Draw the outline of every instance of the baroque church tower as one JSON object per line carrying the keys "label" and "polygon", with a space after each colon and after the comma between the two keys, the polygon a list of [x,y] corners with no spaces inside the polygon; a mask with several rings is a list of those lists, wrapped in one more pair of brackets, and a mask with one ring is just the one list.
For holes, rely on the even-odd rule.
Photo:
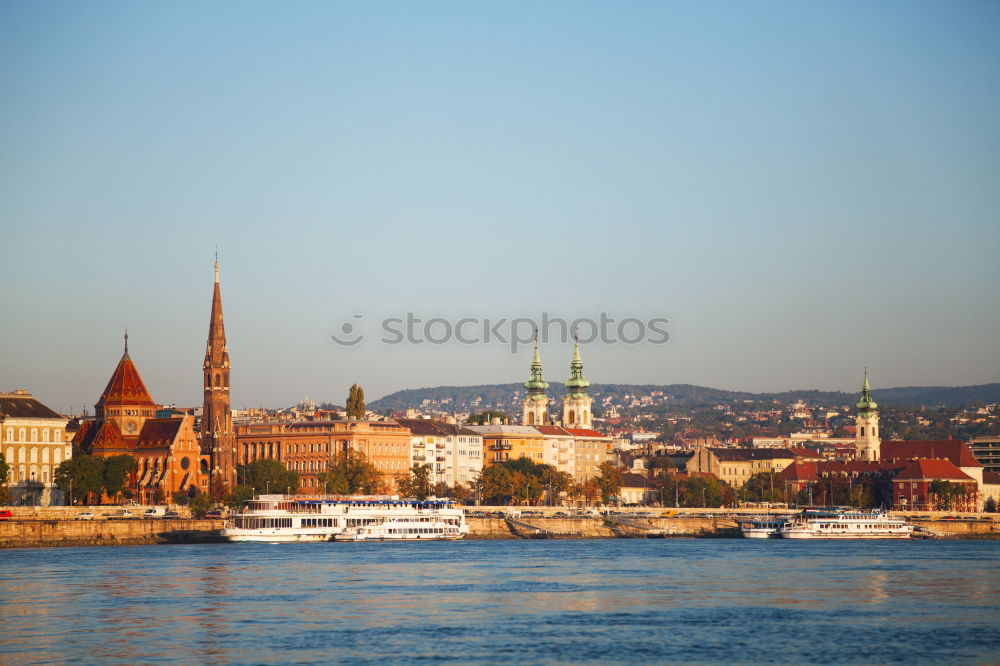
{"label": "baroque church tower", "polygon": [[592,399],[586,392],[590,384],[583,375],[583,365],[580,354],[578,340],[576,340],[571,365],[571,374],[565,385],[567,392],[563,402],[563,426],[573,428],[592,428],[592,416],[591,411]]}
{"label": "baroque church tower", "polygon": [[527,390],[527,394],[523,402],[522,425],[543,425],[548,423],[548,406],[549,400],[545,390],[550,386],[543,378],[538,346],[536,338],[534,349],[534,357],[531,365],[530,378],[523,386]]}
{"label": "baroque church tower", "polygon": [[861,396],[856,406],[857,410],[856,421],[856,458],[863,461],[878,462],[880,455],[880,442],[878,428],[879,416],[878,418],[877,404],[872,398],[866,368]]}
{"label": "baroque church tower", "polygon": [[204,402],[201,423],[201,444],[203,452],[211,455],[211,483],[216,485],[220,481],[231,489],[236,486],[236,454],[230,398],[230,363],[224,329],[220,290],[218,260],[214,263],[215,279],[207,346],[203,367]]}

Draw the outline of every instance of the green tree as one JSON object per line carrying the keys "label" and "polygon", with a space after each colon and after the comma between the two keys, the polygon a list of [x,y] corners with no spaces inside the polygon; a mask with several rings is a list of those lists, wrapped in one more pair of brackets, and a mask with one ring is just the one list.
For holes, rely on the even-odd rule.
{"label": "green tree", "polygon": [[326,492],[337,494],[373,494],[378,492],[382,479],[382,474],[367,458],[364,454],[350,449],[344,454],[337,456],[330,464],[323,478],[323,482]]}
{"label": "green tree", "polygon": [[472,497],[472,490],[468,487],[460,483],[457,483],[448,489],[448,495],[461,503],[467,503]]}
{"label": "green tree", "polygon": [[71,497],[73,503],[88,502],[99,502],[104,484],[104,459],[74,451],[73,457],[61,463],[56,470],[54,478],[57,487]]}
{"label": "green tree", "polygon": [[250,486],[256,494],[273,493],[293,493],[298,489],[299,481],[298,473],[287,469],[284,464],[279,461],[271,459],[258,459],[247,465],[239,466],[237,478],[243,479],[246,485]]}
{"label": "green tree", "polygon": [[997,502],[993,497],[989,497],[984,503],[984,512],[991,513],[997,513]]}
{"label": "green tree", "polygon": [[621,472],[613,462],[604,462],[599,467],[599,474],[597,478],[603,502],[608,502],[613,497],[617,497],[621,488],[623,481]]}
{"label": "green tree", "polygon": [[188,504],[190,498],[186,490],[177,490],[172,493],[171,496],[172,503],[174,504],[183,506]]}
{"label": "green tree", "polygon": [[432,494],[430,478],[432,467],[430,464],[414,464],[411,469],[408,477],[399,481],[398,486],[399,495],[415,498],[422,501]]}
{"label": "green tree", "polygon": [[366,406],[364,400],[364,389],[357,384],[353,384],[350,388],[346,406],[347,417],[350,419],[364,420],[366,412]]}
{"label": "green tree", "polygon": [[8,477],[10,470],[10,465],[7,464],[5,457],[1,452],[0,454],[0,487],[5,487],[8,481]]}
{"label": "green tree", "polygon": [[744,501],[757,502],[783,502],[784,482],[779,474],[766,472],[761,472],[750,477],[738,491],[738,497]]}
{"label": "green tree", "polygon": [[719,481],[713,477],[703,476],[692,476],[683,483],[681,505],[687,507],[720,507],[723,502],[723,488]]}
{"label": "green tree", "polygon": [[121,454],[105,458],[102,473],[104,491],[109,498],[114,498],[122,494],[128,485],[130,475],[134,473],[137,465],[136,461],[131,455]]}
{"label": "green tree", "polygon": [[238,485],[225,497],[224,504],[231,509],[235,510],[242,506],[244,502],[253,498],[253,488],[247,485]]}
{"label": "green tree", "polygon": [[203,518],[210,509],[212,505],[212,500],[210,495],[200,492],[191,497],[188,503],[193,517],[198,519]]}

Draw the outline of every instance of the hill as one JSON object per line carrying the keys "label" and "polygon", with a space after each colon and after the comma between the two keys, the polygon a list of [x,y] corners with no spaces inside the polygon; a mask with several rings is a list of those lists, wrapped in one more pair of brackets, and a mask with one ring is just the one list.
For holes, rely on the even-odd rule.
{"label": "hill", "polygon": [[[778,401],[787,405],[800,399],[808,404],[835,405],[853,405],[859,394],[811,389],[773,393],[752,393],[681,384],[661,385],[595,384],[589,391],[597,402],[607,396],[621,397],[625,395],[642,396],[659,391],[675,403],[692,406],[709,405],[739,401]],[[470,386],[445,386],[402,390],[370,402],[368,408],[381,412],[420,407],[425,404],[435,404],[454,411],[480,410],[494,407],[509,408],[517,405],[524,391],[519,383]],[[897,387],[872,391],[874,399],[883,406],[911,407],[928,406],[956,407],[977,402],[988,404],[1000,402],[1000,382],[975,386]],[[560,400],[566,392],[562,384],[552,383],[548,395]]]}

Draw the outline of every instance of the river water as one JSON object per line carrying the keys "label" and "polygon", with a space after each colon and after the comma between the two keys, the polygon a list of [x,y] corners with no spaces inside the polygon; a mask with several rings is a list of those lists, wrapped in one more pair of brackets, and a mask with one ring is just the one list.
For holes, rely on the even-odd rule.
{"label": "river water", "polygon": [[658,540],[488,541],[405,543],[235,544],[0,550],[2,621],[0,663],[410,663],[662,663],[666,662],[839,663],[1000,663],[1000,541],[859,541],[855,542],[662,539]]}

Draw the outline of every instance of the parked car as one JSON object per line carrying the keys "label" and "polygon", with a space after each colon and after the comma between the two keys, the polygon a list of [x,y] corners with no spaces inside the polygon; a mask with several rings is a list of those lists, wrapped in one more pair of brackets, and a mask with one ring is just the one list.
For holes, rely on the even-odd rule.
{"label": "parked car", "polygon": [[89,511],[85,511],[77,513],[75,519],[78,520],[94,520],[95,518],[94,514]]}
{"label": "parked car", "polygon": [[109,513],[108,517],[114,519],[131,519],[135,517],[133,513],[127,509],[123,509],[110,514]]}
{"label": "parked car", "polygon": [[182,517],[179,512],[172,510],[168,510],[162,515],[166,519],[178,519]]}
{"label": "parked car", "polygon": [[213,510],[206,513],[204,517],[207,519],[219,519],[223,518],[223,512],[220,510]]}
{"label": "parked car", "polygon": [[13,516],[11,510],[0,510],[0,521],[4,521],[11,520]]}

